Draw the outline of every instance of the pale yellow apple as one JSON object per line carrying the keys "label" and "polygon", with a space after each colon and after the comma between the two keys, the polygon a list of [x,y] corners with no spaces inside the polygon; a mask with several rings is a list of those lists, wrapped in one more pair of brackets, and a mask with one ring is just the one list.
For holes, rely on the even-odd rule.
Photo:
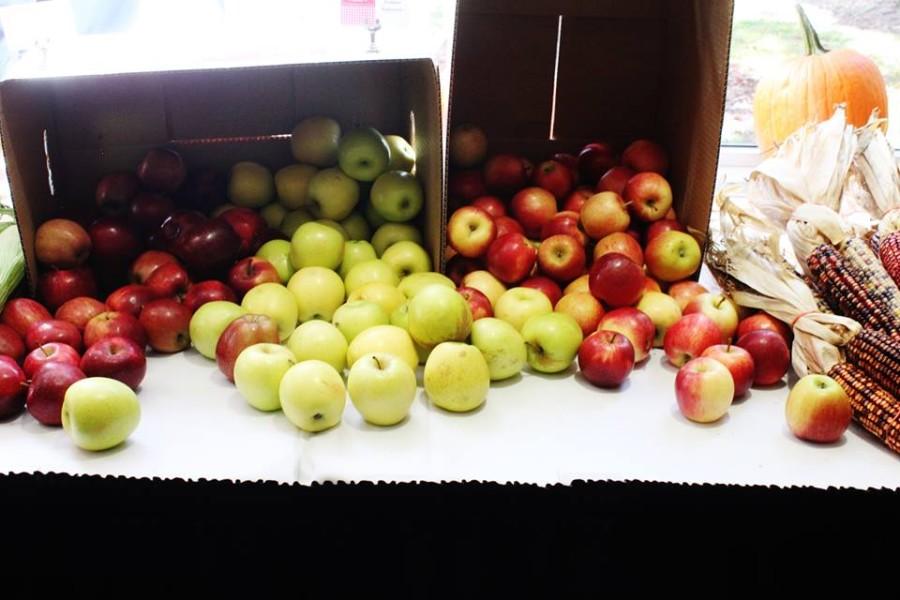
{"label": "pale yellow apple", "polygon": [[287,348],[292,352],[297,362],[314,359],[320,360],[329,364],[339,373],[343,373],[346,363],[348,343],[344,335],[333,324],[320,320],[313,320],[300,324],[286,343]]}
{"label": "pale yellow apple", "polygon": [[408,172],[412,172],[415,166],[416,158],[415,151],[406,139],[398,135],[386,135],[384,137],[390,148],[390,161],[388,170],[399,170]]}
{"label": "pale yellow apple", "polygon": [[320,360],[307,360],[298,363],[289,368],[282,378],[279,388],[279,397],[282,409],[289,421],[302,430],[310,432],[319,432],[330,428],[340,423],[346,403],[346,389],[342,378],[332,366]]}
{"label": "pale yellow apple", "polygon": [[652,291],[644,293],[636,307],[640,311],[647,315],[654,324],[655,332],[653,347],[662,348],[666,331],[681,318],[682,313],[676,300],[667,294]]}
{"label": "pale yellow apple", "polygon": [[387,316],[391,315],[398,307],[406,302],[406,298],[403,294],[397,287],[381,282],[373,282],[362,286],[354,290],[348,297],[348,302],[358,300],[367,300],[377,303],[384,311]]}
{"label": "pale yellow apple", "polygon": [[285,216],[279,228],[281,232],[289,238],[291,238],[300,226],[314,220],[312,216],[307,210],[301,208],[288,212]]}
{"label": "pale yellow apple", "polygon": [[408,240],[404,240],[395,243],[385,250],[381,256],[381,260],[391,266],[395,271],[401,280],[410,275],[416,273],[430,272],[432,267],[431,257],[422,246],[414,242]]}
{"label": "pale yellow apple", "polygon": [[345,242],[343,256],[339,271],[340,276],[344,279],[352,268],[355,265],[368,260],[378,259],[374,249],[369,241],[361,240],[350,240]]}
{"label": "pale yellow apple", "polygon": [[344,281],[347,293],[351,293],[365,285],[372,283],[384,283],[396,287],[399,283],[399,278],[394,270],[391,266],[379,259],[374,259],[361,262],[351,268]]}
{"label": "pale yellow apple", "polygon": [[278,327],[280,341],[286,340],[296,328],[298,312],[297,302],[293,294],[284,286],[278,283],[267,282],[250,289],[244,296],[241,305],[247,313],[265,315],[273,319]]}
{"label": "pale yellow apple", "polygon": [[189,333],[192,345],[206,358],[216,360],[216,348],[220,336],[232,321],[247,313],[247,310],[234,303],[226,301],[213,301],[204,304],[195,311],[189,323]]}
{"label": "pale yellow apple", "polygon": [[476,347],[460,342],[444,342],[435,347],[428,358],[424,370],[424,389],[429,398],[435,405],[448,411],[463,412],[474,410],[484,403],[490,386],[490,375],[489,368],[482,353]]}
{"label": "pale yellow apple", "polygon": [[436,284],[455,290],[456,286],[451,279],[439,273],[414,273],[402,279],[397,287],[404,295],[408,299],[413,297],[426,287]]}
{"label": "pale yellow apple", "polygon": [[339,222],[348,235],[350,240],[368,240],[372,234],[368,223],[363,215],[359,211],[354,211],[347,217]]}
{"label": "pale yellow apple", "polygon": [[405,329],[392,325],[380,325],[365,330],[357,335],[349,345],[347,353],[347,364],[350,368],[361,356],[372,353],[384,352],[396,355],[403,360],[414,370],[418,364],[418,356],[411,337]]}
{"label": "pale yellow apple", "polygon": [[533,316],[553,312],[552,304],[546,295],[537,289],[520,287],[510,289],[503,293],[497,301],[494,311],[494,316],[511,324],[520,332],[526,321]]}
{"label": "pale yellow apple", "polygon": [[377,228],[371,239],[371,242],[375,249],[378,256],[382,255],[386,249],[396,242],[406,240],[412,241],[420,245],[424,244],[422,234],[419,229],[415,226],[403,223],[384,223]]}
{"label": "pale yellow apple", "polygon": [[276,229],[280,227],[288,211],[280,204],[276,202],[272,202],[260,209],[259,213],[269,227]]}
{"label": "pale yellow apple", "polygon": [[510,324],[500,319],[491,317],[475,320],[472,325],[471,336],[471,343],[481,351],[489,367],[490,377],[492,381],[502,380],[520,374],[527,361],[527,352],[525,340],[520,332]]}
{"label": "pale yellow apple", "polygon": [[272,175],[268,168],[258,163],[247,161],[242,161],[234,165],[230,171],[227,194],[230,201],[237,206],[242,207],[258,208],[266,205],[272,200],[274,193],[274,183]]}
{"label": "pale yellow apple", "polygon": [[417,390],[416,372],[400,358],[388,353],[371,353],[363,356],[355,362],[348,375],[347,387],[351,401],[366,421],[373,424],[383,426],[395,425],[405,419],[414,400]]}
{"label": "pale yellow apple", "polygon": [[296,363],[296,359],[291,350],[278,344],[268,343],[260,343],[249,346],[240,352],[234,366],[234,379],[236,387],[244,399],[256,409],[264,411],[273,411],[280,408],[279,387],[282,378],[288,369]]}
{"label": "pale yellow apple", "polygon": [[368,329],[376,326],[389,324],[389,318],[380,305],[370,301],[362,300],[349,301],[338,308],[333,315],[332,322],[349,344],[359,334]]}
{"label": "pale yellow apple", "polygon": [[304,207],[307,201],[309,182],[319,169],[311,165],[303,164],[294,164],[281,168],[275,175],[275,185],[279,203],[289,210],[295,210]]}
{"label": "pale yellow apple", "polygon": [[287,289],[293,294],[298,310],[298,318],[301,323],[314,319],[330,321],[335,311],[345,301],[345,291],[344,284],[339,275],[332,270],[324,267],[313,266],[303,268],[294,273],[287,285]]}
{"label": "pale yellow apple", "polygon": [[439,285],[431,285],[424,288],[409,300],[408,309],[408,328],[413,340],[422,345],[428,347],[447,341],[463,341],[468,337],[472,323],[472,314],[468,303],[464,297],[455,290]]}

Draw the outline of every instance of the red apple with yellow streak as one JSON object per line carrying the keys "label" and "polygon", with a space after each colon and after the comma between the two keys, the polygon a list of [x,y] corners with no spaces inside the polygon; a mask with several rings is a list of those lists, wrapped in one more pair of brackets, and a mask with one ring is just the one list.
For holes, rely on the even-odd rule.
{"label": "red apple with yellow streak", "polygon": [[652,321],[647,315],[632,307],[624,307],[610,311],[602,316],[596,330],[615,331],[625,336],[633,346],[635,363],[639,363],[647,359],[651,350],[656,330]]}
{"label": "red apple with yellow streak", "polygon": [[850,400],[841,386],[833,378],[819,374],[811,374],[800,379],[790,391],[785,409],[786,420],[791,431],[797,438],[819,443],[830,443],[838,441],[849,426],[852,414]]}
{"label": "red apple with yellow streak", "polygon": [[721,419],[727,412],[734,398],[734,382],[728,369],[721,363],[709,357],[698,357],[688,362],[678,370],[675,380],[675,389],[678,406],[682,414],[689,420],[701,423],[709,423]]}

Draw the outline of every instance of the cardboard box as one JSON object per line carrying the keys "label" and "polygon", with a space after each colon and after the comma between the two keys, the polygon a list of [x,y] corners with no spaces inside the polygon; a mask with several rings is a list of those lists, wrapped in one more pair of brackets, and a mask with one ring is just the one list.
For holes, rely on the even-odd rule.
{"label": "cardboard box", "polygon": [[371,125],[386,133],[399,133],[411,140],[417,154],[417,172],[427,199],[421,218],[426,244],[436,264],[440,264],[443,242],[444,209],[441,111],[437,76],[431,59],[402,60],[269,66],[242,68],[156,72],[4,81],[0,86],[0,128],[13,201],[25,249],[32,293],[37,273],[33,247],[34,230],[47,219],[59,215],[88,216],[94,207],[94,188],[101,175],[118,170],[133,170],[148,149],[166,144],[181,152],[189,167],[212,167],[224,172],[239,160],[257,160],[274,170],[293,162],[288,137],[296,123],[305,117],[319,114],[335,117],[345,130],[358,125]]}
{"label": "cardboard box", "polygon": [[577,152],[585,143],[599,139],[611,140],[621,148],[634,138],[645,137],[659,141],[670,151],[670,176],[678,217],[702,243],[705,239],[716,176],[727,74],[733,4],[731,0],[571,0],[556,1],[524,0],[459,0],[449,114],[451,124],[475,123],[487,132],[490,152],[516,152],[535,160],[545,160],[555,152]]}

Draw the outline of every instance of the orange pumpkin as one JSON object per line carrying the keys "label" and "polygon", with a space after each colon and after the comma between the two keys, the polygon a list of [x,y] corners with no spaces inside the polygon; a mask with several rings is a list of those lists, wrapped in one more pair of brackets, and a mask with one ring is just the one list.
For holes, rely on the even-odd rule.
{"label": "orange pumpkin", "polygon": [[781,70],[760,80],[756,88],[753,110],[758,143],[762,152],[769,152],[792,133],[807,123],[821,122],[831,117],[837,104],[845,103],[848,122],[860,127],[867,122],[873,110],[877,108],[881,117],[887,117],[887,90],[882,74],[872,60],[853,50],[845,48],[829,51],[824,48],[803,9],[797,5],[805,36],[807,55],[788,61]]}

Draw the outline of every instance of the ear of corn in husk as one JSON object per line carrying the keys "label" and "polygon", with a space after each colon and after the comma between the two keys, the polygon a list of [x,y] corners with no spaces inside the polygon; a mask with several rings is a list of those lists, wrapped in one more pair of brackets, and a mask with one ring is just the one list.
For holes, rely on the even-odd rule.
{"label": "ear of corn in husk", "polygon": [[0,249],[0,309],[1,311],[6,301],[22,280],[25,272],[25,261],[21,241],[16,224],[12,219],[13,215],[11,209],[0,209]]}

